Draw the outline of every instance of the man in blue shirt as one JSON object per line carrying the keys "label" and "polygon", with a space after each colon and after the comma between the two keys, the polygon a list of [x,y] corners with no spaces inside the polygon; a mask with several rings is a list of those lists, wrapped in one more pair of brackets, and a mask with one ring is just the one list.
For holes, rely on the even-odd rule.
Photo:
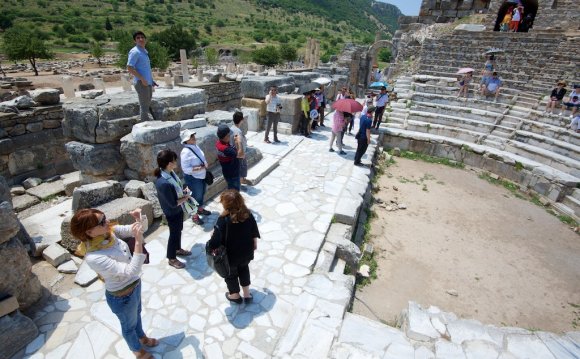
{"label": "man in blue shirt", "polygon": [[143,32],[138,31],[133,34],[133,36],[136,46],[131,49],[128,55],[127,71],[134,76],[133,83],[137,92],[140,106],[140,113],[141,121],[148,121],[149,119],[148,115],[151,102],[153,85],[157,85],[153,80],[150,61],[147,50],[145,48],[147,40]]}
{"label": "man in blue shirt", "polygon": [[482,88],[482,95],[486,97],[494,95],[495,97],[494,101],[497,102],[497,99],[499,95],[502,84],[501,80],[498,76],[497,72],[493,72],[492,77],[487,79]]}
{"label": "man in blue shirt", "polygon": [[371,140],[370,135],[371,135],[372,119],[373,113],[375,110],[375,106],[369,106],[366,113],[360,119],[359,130],[355,137],[357,140],[357,148],[354,160],[354,164],[358,166],[362,165],[361,161],[362,157],[366,151]]}

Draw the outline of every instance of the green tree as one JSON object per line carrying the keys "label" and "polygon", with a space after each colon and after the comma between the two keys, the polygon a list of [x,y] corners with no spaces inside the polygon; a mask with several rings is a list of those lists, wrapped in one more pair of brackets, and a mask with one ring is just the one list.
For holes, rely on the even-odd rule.
{"label": "green tree", "polygon": [[280,55],[278,50],[275,46],[269,45],[259,49],[253,51],[252,56],[252,60],[258,64],[263,65],[270,66],[274,66],[280,63]]}
{"label": "green tree", "polygon": [[292,46],[284,45],[283,47],[282,44],[279,48],[279,54],[281,59],[288,62],[296,61],[297,59],[297,54],[296,49]]}
{"label": "green tree", "polygon": [[43,40],[39,39],[36,32],[32,31],[30,28],[22,26],[14,26],[7,30],[4,35],[3,51],[9,60],[17,61],[18,60],[28,60],[32,67],[36,76],[38,76],[38,71],[36,65],[37,59],[49,59],[53,58],[53,54],[49,50]]}
{"label": "green tree", "polygon": [[381,62],[385,62],[389,63],[391,60],[391,52],[390,48],[383,48],[379,50],[378,57]]}
{"label": "green tree", "polygon": [[111,23],[108,17],[107,16],[105,23],[105,28],[108,32],[109,31],[113,30],[112,24]]}
{"label": "green tree", "polygon": [[[170,60],[169,54],[167,49],[155,41],[151,41],[147,43],[146,48],[148,52],[152,67],[164,70],[169,66]],[[119,59],[116,65],[121,68],[126,68],[129,52],[135,45],[133,38],[131,33],[117,31],[115,34],[115,38],[118,42],[117,51],[119,55]]]}
{"label": "green tree", "polygon": [[160,44],[167,49],[169,54],[173,60],[180,60],[180,49],[185,49],[187,53],[188,53],[195,49],[196,45],[196,38],[189,30],[185,29],[180,25],[174,25],[169,28],[158,33],[155,33],[151,36],[151,40]]}
{"label": "green tree", "polygon": [[92,42],[90,49],[90,53],[93,57],[97,59],[98,65],[100,66],[102,65],[101,60],[104,54],[104,51],[99,42],[94,42],[93,44]]}
{"label": "green tree", "polygon": [[218,63],[218,59],[219,59],[217,50],[214,48],[206,48],[204,52],[205,52],[205,58],[208,64],[212,66],[216,65]]}

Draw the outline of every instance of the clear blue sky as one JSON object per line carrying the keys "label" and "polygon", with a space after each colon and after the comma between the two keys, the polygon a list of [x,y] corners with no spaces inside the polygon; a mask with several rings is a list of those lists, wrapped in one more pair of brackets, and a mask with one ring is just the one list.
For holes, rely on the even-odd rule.
{"label": "clear blue sky", "polygon": [[382,2],[392,4],[398,7],[404,15],[411,16],[418,16],[422,0],[379,0]]}

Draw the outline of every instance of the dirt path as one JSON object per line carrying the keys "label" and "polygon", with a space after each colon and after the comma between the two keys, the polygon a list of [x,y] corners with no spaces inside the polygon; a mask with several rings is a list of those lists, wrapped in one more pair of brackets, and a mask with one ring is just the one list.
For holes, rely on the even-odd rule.
{"label": "dirt path", "polygon": [[[577,330],[580,325],[580,260],[580,237],[567,226],[538,206],[516,197],[504,188],[493,185],[479,178],[474,172],[400,158],[396,158],[396,164],[391,166],[379,180],[380,190],[375,196],[388,204],[393,198],[407,206],[406,210],[389,211],[375,204],[372,208],[377,215],[372,221],[371,241],[374,247],[378,265],[377,277],[370,285],[358,289],[356,295],[370,307],[379,318],[391,324],[410,300],[425,306],[434,305],[445,311],[451,311],[463,318],[475,319],[487,324],[539,329],[555,332]],[[352,312],[377,319],[360,301],[355,299]],[[457,292],[457,297],[447,292]]]}

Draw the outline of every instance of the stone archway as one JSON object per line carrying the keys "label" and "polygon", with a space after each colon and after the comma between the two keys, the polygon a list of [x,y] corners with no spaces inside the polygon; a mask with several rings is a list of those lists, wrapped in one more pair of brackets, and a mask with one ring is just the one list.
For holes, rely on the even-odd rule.
{"label": "stone archway", "polygon": [[[393,43],[389,40],[379,40],[370,46],[367,52],[366,56],[367,62],[365,67],[365,71],[362,71],[364,75],[364,88],[368,88],[371,73],[373,64],[376,63],[378,51],[383,48],[391,48],[391,52],[394,57]],[[383,74],[385,81],[386,79],[385,74]]]}
{"label": "stone archway", "polygon": [[522,20],[526,18],[526,16],[531,15],[531,19],[526,19],[526,21],[522,21],[522,23],[518,32],[528,32],[529,28],[532,26],[538,11],[538,0],[522,0],[518,1],[512,0],[507,0],[499,7],[495,24],[494,31],[500,31],[500,25],[507,11],[512,7],[517,6],[520,2],[524,7],[524,12]]}

